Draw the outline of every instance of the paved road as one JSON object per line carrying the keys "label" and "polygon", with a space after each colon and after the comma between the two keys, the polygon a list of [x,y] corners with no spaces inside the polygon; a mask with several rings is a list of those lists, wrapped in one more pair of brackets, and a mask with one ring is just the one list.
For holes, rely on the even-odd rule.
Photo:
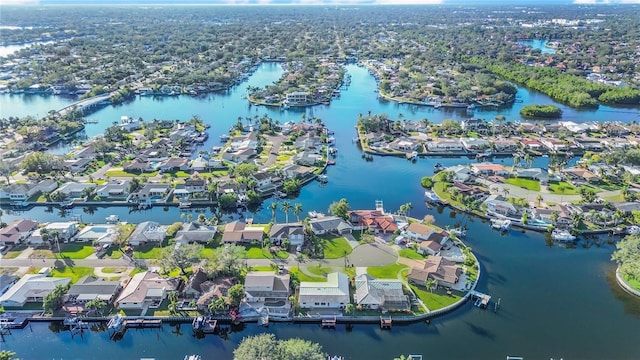
{"label": "paved road", "polygon": [[[298,262],[294,256],[290,256],[289,259],[278,259],[274,260],[266,259],[247,259],[248,266],[268,266],[273,263],[286,266],[317,266],[319,263],[321,266],[344,267],[346,263],[358,267],[381,266],[396,263],[398,257],[395,249],[379,242],[376,243],[359,245],[346,258],[332,259],[308,259]],[[136,263],[125,258],[115,259],[108,258],[98,259],[94,258],[76,259],[55,259],[27,258],[30,253],[28,249],[15,259],[0,259],[0,267],[8,267],[12,268],[27,267],[52,267],[64,264],[70,266],[100,268],[101,267],[131,267],[136,265],[143,265],[149,267],[157,266],[153,260],[135,259]]]}

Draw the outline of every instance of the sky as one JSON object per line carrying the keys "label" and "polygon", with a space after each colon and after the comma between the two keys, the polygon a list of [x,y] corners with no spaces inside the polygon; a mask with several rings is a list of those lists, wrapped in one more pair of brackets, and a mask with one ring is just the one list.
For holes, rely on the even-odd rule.
{"label": "sky", "polygon": [[[0,0],[0,5],[23,5],[46,4],[112,4],[116,3],[123,4],[205,4],[238,5],[261,4],[263,5],[274,4],[322,5],[371,4],[441,4],[464,5],[489,4],[493,3],[500,4],[515,4],[513,0]],[[640,0],[529,0],[522,3],[532,5],[550,3],[557,4],[561,3],[568,4],[572,3],[577,4],[640,4]]]}

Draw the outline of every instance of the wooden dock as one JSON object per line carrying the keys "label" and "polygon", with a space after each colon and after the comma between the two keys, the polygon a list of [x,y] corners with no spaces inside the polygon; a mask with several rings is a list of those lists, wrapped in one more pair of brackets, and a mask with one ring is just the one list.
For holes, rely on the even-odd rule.
{"label": "wooden dock", "polygon": [[162,320],[160,319],[143,319],[139,318],[137,319],[128,319],[124,320],[124,327],[127,328],[150,328],[161,327],[162,325]]}
{"label": "wooden dock", "polygon": [[383,329],[391,329],[392,325],[392,319],[391,317],[385,318],[381,316],[380,317],[380,328]]}
{"label": "wooden dock", "polygon": [[484,294],[474,290],[472,290],[469,292],[474,302],[474,306],[483,308],[487,308],[488,305],[491,299],[491,296],[487,294]]}
{"label": "wooden dock", "polygon": [[336,326],[337,321],[335,316],[331,319],[322,319],[322,321],[321,326],[324,328],[335,328]]}

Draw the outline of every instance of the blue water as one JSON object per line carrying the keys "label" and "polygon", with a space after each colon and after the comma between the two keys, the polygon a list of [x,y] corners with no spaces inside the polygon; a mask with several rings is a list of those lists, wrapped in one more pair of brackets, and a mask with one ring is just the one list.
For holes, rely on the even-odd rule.
{"label": "blue water", "polygon": [[[246,91],[247,82],[228,92],[197,97],[140,98],[131,103],[105,108],[90,116],[99,119],[99,124],[88,124],[87,134],[97,134],[123,115],[153,119],[187,119],[196,114],[212,125],[207,147],[217,143],[219,135],[226,132],[238,117],[268,114],[281,122],[300,119],[302,113],[319,117],[334,131],[338,150],[337,164],[328,169],[329,182],[325,185],[313,183],[303,189],[298,198],[288,201],[303,204],[303,214],[311,210],[326,211],[332,201],[347,198],[352,208],[373,208],[375,200],[383,200],[386,210],[394,211],[407,202],[412,202],[411,215],[420,218],[427,214],[435,215],[437,225],[452,226],[462,223],[468,226],[468,242],[477,254],[485,272],[479,283],[479,290],[501,299],[501,308],[498,312],[478,310],[469,305],[428,325],[421,323],[408,326],[396,326],[390,331],[381,331],[376,325],[358,325],[349,333],[342,324],[336,331],[321,330],[317,325],[273,324],[267,329],[251,324],[239,332],[233,332],[225,339],[211,335],[203,339],[192,338],[190,325],[184,325],[178,330],[168,325],[161,330],[128,331],[122,341],[112,343],[105,332],[94,332],[72,339],[68,332],[52,332],[48,324],[35,324],[6,338],[0,349],[13,349],[23,359],[137,359],[141,357],[154,357],[158,359],[182,359],[185,354],[198,353],[206,359],[230,359],[233,349],[244,336],[267,331],[281,338],[300,337],[318,342],[331,354],[342,354],[348,359],[391,359],[401,354],[418,353],[437,359],[494,359],[512,355],[523,356],[527,359],[560,358],[571,359],[640,358],[637,332],[640,316],[640,301],[623,293],[613,279],[613,265],[609,260],[613,247],[567,249],[548,245],[542,234],[513,231],[507,235],[496,233],[480,220],[456,213],[447,208],[429,208],[424,204],[420,178],[432,174],[433,165],[438,162],[448,165],[475,162],[475,159],[445,158],[419,159],[415,164],[399,158],[374,157],[372,162],[365,161],[352,139],[355,134],[354,126],[359,113],[387,113],[394,118],[401,112],[406,119],[427,118],[435,123],[447,118],[462,119],[467,112],[448,112],[381,101],[374,96],[375,81],[364,69],[351,65],[347,68],[352,77],[352,86],[329,106],[317,106],[310,110],[282,110],[248,105],[241,97]],[[37,207],[25,213],[3,212],[3,222],[19,217],[48,221],[76,216],[84,222],[102,223],[107,215],[116,214],[123,220],[135,223],[151,219],[167,224],[182,220],[180,209],[159,207],[142,211],[132,211],[128,208],[75,208],[71,211]],[[604,107],[596,111],[576,111],[564,107],[565,115],[580,121],[618,120],[630,122],[637,118],[637,109],[616,109]],[[264,64],[248,81],[267,85],[282,74],[277,65]],[[552,102],[548,97],[520,88],[522,102]],[[515,121],[521,104],[515,104],[513,108],[479,114],[487,118],[502,114]],[[263,209],[254,214],[257,222],[269,222],[271,212]],[[533,165],[545,167],[548,160],[541,158]],[[7,96],[0,96],[0,105],[4,105]],[[284,221],[284,214],[278,212],[278,221]]]}
{"label": "blue water", "polygon": [[529,46],[533,49],[538,49],[540,50],[542,54],[555,54],[556,50],[553,48],[546,46],[546,45],[548,41],[546,40],[536,39],[534,40],[524,40],[518,41],[518,43],[524,46]]}

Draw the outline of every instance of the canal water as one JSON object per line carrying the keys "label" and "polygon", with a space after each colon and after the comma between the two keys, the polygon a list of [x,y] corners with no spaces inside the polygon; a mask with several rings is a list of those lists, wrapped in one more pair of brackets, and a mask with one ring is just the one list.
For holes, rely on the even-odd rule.
{"label": "canal water", "polygon": [[[484,273],[477,289],[502,300],[499,311],[477,309],[468,304],[454,313],[434,320],[431,324],[419,323],[383,331],[374,325],[356,325],[350,332],[342,325],[335,330],[322,330],[316,325],[271,324],[267,329],[250,324],[240,331],[230,332],[224,338],[211,335],[199,340],[192,336],[190,325],[152,330],[128,331],[120,342],[111,342],[105,332],[87,332],[84,337],[71,338],[70,332],[53,332],[48,324],[34,324],[7,337],[0,349],[12,349],[23,359],[137,359],[143,357],[162,359],[182,359],[185,354],[198,353],[205,359],[230,359],[234,348],[244,336],[270,331],[280,338],[300,337],[321,343],[327,353],[344,355],[348,359],[391,359],[401,354],[416,353],[432,358],[471,359],[503,358],[508,355],[518,355],[529,359],[562,357],[566,359],[640,358],[639,339],[640,301],[619,290],[613,277],[614,266],[609,260],[613,246],[570,249],[549,245],[541,234],[513,230],[505,236],[493,231],[482,221],[459,214],[447,208],[429,208],[424,204],[420,178],[431,174],[436,161],[447,165],[475,162],[475,159],[445,158],[419,159],[415,164],[399,158],[378,157],[366,162],[353,140],[355,132],[354,126],[359,113],[388,113],[393,119],[400,113],[407,119],[425,118],[437,123],[446,118],[460,119],[467,116],[466,112],[448,112],[378,100],[374,92],[375,82],[365,69],[350,64],[347,68],[352,77],[351,85],[332,105],[303,110],[282,110],[248,105],[243,96],[248,85],[269,83],[280,77],[283,71],[275,64],[265,64],[245,82],[225,93],[193,97],[139,98],[130,103],[102,109],[91,115],[99,123],[87,125],[87,135],[95,136],[123,115],[136,117],[186,120],[196,114],[212,125],[207,148],[219,143],[218,137],[241,117],[266,114],[280,121],[299,121],[303,113],[321,118],[335,134],[338,151],[337,164],[328,170],[329,182],[325,185],[314,183],[304,187],[298,198],[288,201],[303,204],[305,214],[309,210],[325,211],[331,202],[346,197],[352,208],[373,208],[375,200],[383,200],[387,211],[394,211],[407,202],[414,204],[410,215],[420,218],[426,214],[433,214],[440,226],[464,223],[469,228],[467,241],[478,255]],[[25,213],[3,212],[3,222],[19,217],[48,221],[81,217],[83,222],[101,222],[110,214],[119,214],[121,219],[136,222],[152,219],[168,224],[185,218],[177,208],[155,208],[151,210],[130,212],[129,208],[76,208],[69,212],[37,207]],[[572,121],[599,121],[616,120],[631,122],[637,118],[637,109],[618,109],[603,107],[596,111],[577,111],[561,106]],[[510,109],[482,112],[475,115],[490,119],[503,113],[509,120],[519,120],[518,109],[526,103],[553,102],[544,95],[520,89],[519,97],[524,103],[517,103]],[[30,111],[46,114],[50,98],[44,97]],[[269,210],[263,209],[251,215],[259,222],[267,222],[271,215]],[[11,95],[0,95],[1,116],[7,116],[4,104]],[[16,108],[8,111],[25,111],[16,101]],[[545,166],[546,159],[539,159],[536,166]],[[284,222],[284,215],[279,211],[278,220]]]}

